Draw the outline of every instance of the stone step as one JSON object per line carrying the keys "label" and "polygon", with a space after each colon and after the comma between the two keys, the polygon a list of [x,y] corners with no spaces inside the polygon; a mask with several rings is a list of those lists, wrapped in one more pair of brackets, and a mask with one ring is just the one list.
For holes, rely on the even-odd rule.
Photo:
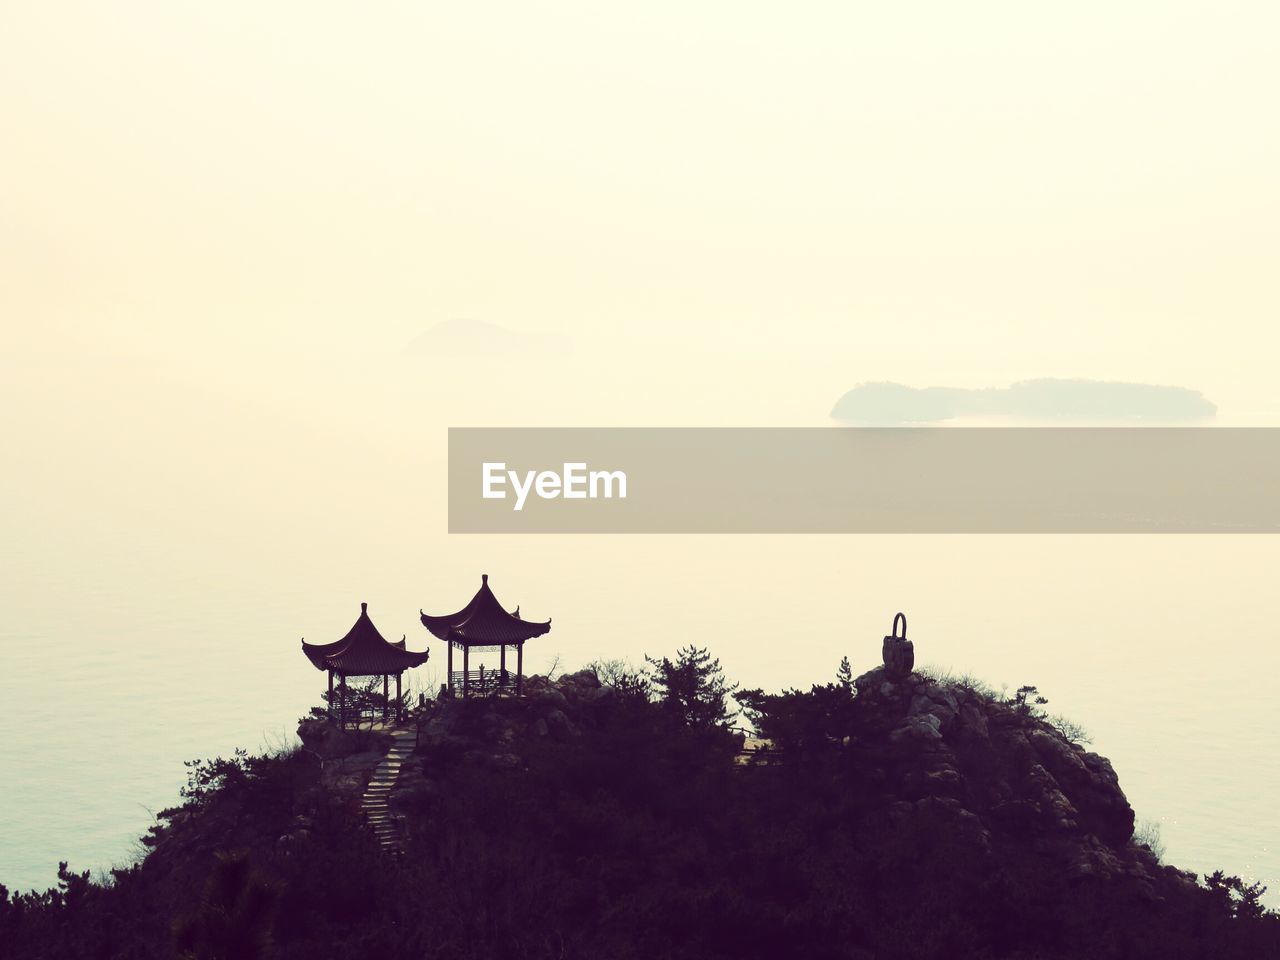
{"label": "stone step", "polygon": [[397,854],[403,853],[400,837],[399,822],[391,817],[388,805],[388,800],[403,766],[416,750],[417,733],[415,729],[389,731],[394,741],[383,758],[376,766],[361,798],[361,807],[368,825],[383,850]]}

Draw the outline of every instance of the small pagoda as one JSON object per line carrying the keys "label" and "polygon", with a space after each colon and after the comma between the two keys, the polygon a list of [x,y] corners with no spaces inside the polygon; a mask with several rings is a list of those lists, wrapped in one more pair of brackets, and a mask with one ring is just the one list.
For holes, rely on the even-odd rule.
{"label": "small pagoda", "polygon": [[[383,638],[368,616],[367,603],[362,602],[359,618],[345,636],[336,642],[325,644],[312,644],[302,641],[303,652],[316,668],[328,672],[329,716],[344,726],[352,719],[360,720],[359,708],[352,708],[348,701],[347,677],[383,677],[382,720],[389,718],[388,688],[389,677],[394,675],[396,681],[395,718],[398,723],[402,718],[402,676],[404,671],[425,663],[429,657],[429,650],[418,653],[406,650],[404,639],[393,643]],[[334,687],[335,674],[339,679],[338,698],[335,708]]]}
{"label": "small pagoda", "polygon": [[[526,640],[549,633],[552,621],[537,622],[521,619],[518,606],[514,612],[506,612],[488,586],[488,574],[483,574],[481,586],[469,603],[456,613],[443,616],[421,614],[422,623],[434,636],[448,643],[447,690],[450,696],[459,690],[464,698],[474,693],[489,694],[504,691],[521,695],[523,691],[523,645]],[[470,668],[470,653],[499,651],[498,668],[486,670],[483,665],[473,672]],[[516,669],[514,679],[507,669],[507,647],[515,647]],[[454,672],[454,648],[461,649],[463,670]]]}

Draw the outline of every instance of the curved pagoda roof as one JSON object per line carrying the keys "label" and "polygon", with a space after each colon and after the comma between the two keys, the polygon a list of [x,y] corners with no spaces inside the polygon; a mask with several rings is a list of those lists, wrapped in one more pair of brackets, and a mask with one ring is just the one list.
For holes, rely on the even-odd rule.
{"label": "curved pagoda roof", "polygon": [[426,662],[429,657],[429,651],[417,653],[406,650],[404,640],[392,643],[383,638],[368,616],[366,603],[361,603],[361,615],[345,636],[339,640],[329,644],[308,644],[304,639],[302,643],[303,652],[318,670],[333,670],[345,676],[371,676],[398,673]]}
{"label": "curved pagoda roof", "polygon": [[481,587],[467,605],[455,613],[443,616],[421,614],[422,623],[435,637],[469,647],[492,646],[521,643],[527,639],[549,633],[552,621],[540,622],[526,621],[519,616],[519,608],[513,613],[508,613],[497,600],[488,585],[488,574],[483,574]]}

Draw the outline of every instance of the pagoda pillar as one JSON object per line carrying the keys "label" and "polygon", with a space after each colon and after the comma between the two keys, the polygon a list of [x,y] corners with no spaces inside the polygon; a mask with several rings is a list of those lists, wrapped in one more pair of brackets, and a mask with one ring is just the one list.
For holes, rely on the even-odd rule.
{"label": "pagoda pillar", "polygon": [[396,686],[396,707],[395,714],[397,723],[402,722],[402,672],[397,672],[396,677],[397,681]]}
{"label": "pagoda pillar", "polygon": [[506,683],[507,676],[506,659],[506,644],[500,645],[500,670],[498,679],[500,687]]}
{"label": "pagoda pillar", "polygon": [[[382,718],[385,723],[388,716],[388,704],[387,700],[388,696],[388,674],[383,674],[383,697],[384,701],[382,713]],[[397,674],[397,682],[399,685],[399,674]]]}
{"label": "pagoda pillar", "polygon": [[523,683],[523,669],[522,665],[523,651],[523,641],[517,644],[517,668],[516,691],[517,695],[522,695]]}
{"label": "pagoda pillar", "polygon": [[333,679],[334,675],[331,667],[328,671],[328,692],[327,707],[329,719],[332,720],[334,713],[334,701],[333,697],[334,691],[334,686]]}
{"label": "pagoda pillar", "polygon": [[463,646],[463,697],[466,698],[469,696],[469,646]]}
{"label": "pagoda pillar", "polygon": [[454,689],[453,670],[453,644],[452,640],[446,640],[447,646],[447,666],[446,687],[451,697]]}

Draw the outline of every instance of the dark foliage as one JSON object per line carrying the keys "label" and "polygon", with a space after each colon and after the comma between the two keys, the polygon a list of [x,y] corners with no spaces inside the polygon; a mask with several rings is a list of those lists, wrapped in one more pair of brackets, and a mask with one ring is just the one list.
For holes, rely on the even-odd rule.
{"label": "dark foliage", "polygon": [[[1005,843],[981,859],[965,838],[943,824],[887,818],[882,789],[866,782],[844,748],[853,689],[841,682],[781,694],[739,693],[764,731],[790,745],[798,762],[755,768],[735,766],[737,739],[723,727],[723,682],[704,650],[684,661],[707,669],[709,700],[689,696],[688,674],[659,669],[658,700],[618,695],[602,698],[577,737],[522,736],[512,745],[521,763],[496,769],[445,743],[421,750],[434,787],[409,809],[405,857],[383,855],[350,811],[334,805],[318,787],[318,765],[303,755],[209,761],[193,766],[184,806],[166,813],[147,860],[102,886],[63,867],[57,889],[0,899],[0,957],[141,958],[268,956],[281,960],[397,958],[637,958],[782,958],[881,960],[980,958],[1025,960],[1280,957],[1280,919],[1261,908],[1259,888],[1219,873],[1206,878],[1207,887],[1171,886],[1154,899],[1124,881],[1071,882],[1027,843]],[[459,731],[481,732],[492,706],[478,701],[460,721]],[[299,811],[309,817],[306,837],[287,839]]]}
{"label": "dark foliage", "polygon": [[273,912],[279,896],[278,886],[262,879],[252,865],[246,852],[228,853],[219,851],[205,886],[204,894],[197,909],[174,923],[174,936],[181,960],[259,960],[268,956],[272,943]]}
{"label": "dark foliage", "polygon": [[674,661],[666,657],[656,658],[645,656],[650,667],[652,689],[660,705],[686,725],[696,727],[723,726],[729,719],[727,699],[736,689],[736,685],[730,685],[725,682],[719,660],[713,659],[706,649],[691,645],[679,650]]}
{"label": "dark foliage", "polygon": [[1016,690],[1014,696],[1004,701],[1025,715],[1042,716],[1044,712],[1041,708],[1049,703],[1048,699],[1039,693],[1038,687],[1033,685],[1023,685]]}
{"label": "dark foliage", "polygon": [[735,696],[745,715],[759,733],[794,760],[802,755],[812,756],[843,747],[852,730],[855,717],[853,706],[854,691],[852,673],[846,657],[838,667],[836,683],[812,686],[810,691],[786,690],[779,694],[768,694],[758,689],[738,691]]}

